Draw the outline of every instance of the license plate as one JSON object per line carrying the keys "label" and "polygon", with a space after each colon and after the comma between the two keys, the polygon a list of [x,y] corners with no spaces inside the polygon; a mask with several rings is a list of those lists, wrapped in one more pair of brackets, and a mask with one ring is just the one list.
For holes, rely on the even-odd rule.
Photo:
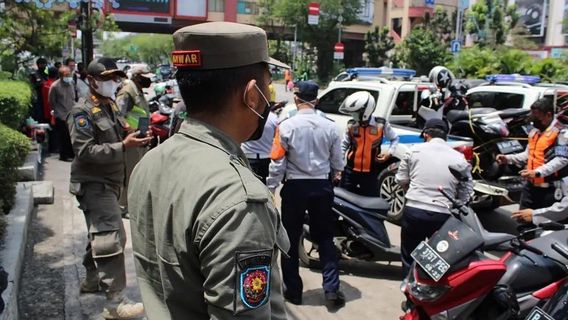
{"label": "license plate", "polygon": [[527,317],[525,320],[554,320],[554,318],[549,315],[541,309],[537,307],[535,307]]}
{"label": "license plate", "polygon": [[517,153],[523,151],[523,148],[521,144],[516,140],[508,140],[506,141],[502,141],[497,143],[497,146],[501,154],[510,154]]}
{"label": "license plate", "polygon": [[439,281],[448,270],[449,270],[450,266],[439,254],[424,241],[422,241],[411,254],[411,256],[422,268],[430,277],[436,281]]}

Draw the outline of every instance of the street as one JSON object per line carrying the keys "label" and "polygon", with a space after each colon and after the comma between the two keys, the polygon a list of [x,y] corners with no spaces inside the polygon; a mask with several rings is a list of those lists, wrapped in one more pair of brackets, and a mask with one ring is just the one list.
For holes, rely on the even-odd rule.
{"label": "street", "polygon": [[[25,319],[101,319],[99,314],[105,299],[103,294],[79,294],[79,284],[85,272],[81,262],[87,241],[85,220],[76,200],[68,191],[70,163],[57,160],[57,156],[50,156],[45,160],[43,180],[53,180],[55,188],[55,201],[53,205],[43,205],[38,207],[31,223],[22,281],[22,290],[19,297],[21,313]],[[341,286],[347,298],[347,305],[339,310],[326,308],[321,286],[322,280],[320,271],[301,268],[301,275],[304,282],[303,305],[298,306],[287,303],[289,318],[302,320],[337,319],[396,319],[401,315],[400,306],[403,296],[399,289],[401,272],[400,263],[365,263],[341,262]],[[504,230],[511,225],[508,216],[517,206],[509,206],[479,215],[488,229]],[[127,242],[126,255],[128,282],[127,294],[134,300],[140,300],[140,295],[137,288],[130,242]],[[392,242],[397,246],[400,242],[400,228],[387,222],[387,228]],[[291,100],[293,94],[284,91],[282,85],[277,84],[277,100]],[[129,220],[123,220],[129,235]],[[280,204],[279,195],[276,203]]]}

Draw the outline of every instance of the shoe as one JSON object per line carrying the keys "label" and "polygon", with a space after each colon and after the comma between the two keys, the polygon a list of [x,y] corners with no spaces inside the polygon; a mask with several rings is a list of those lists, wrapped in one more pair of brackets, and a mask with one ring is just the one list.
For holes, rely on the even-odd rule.
{"label": "shoe", "polygon": [[330,302],[336,306],[336,307],[340,307],[345,305],[345,297],[342,291],[338,290],[336,291],[325,292],[325,297],[326,301]]}
{"label": "shoe", "polygon": [[295,297],[288,294],[284,293],[284,299],[289,302],[295,305],[302,305],[302,297]]}
{"label": "shoe", "polygon": [[121,210],[121,215],[123,219],[128,219],[130,218],[128,210],[128,207],[124,206],[120,206]]}
{"label": "shoe", "polygon": [[131,301],[124,295],[117,299],[111,299],[104,308],[101,316],[105,319],[133,319],[142,317],[145,313],[143,303],[135,303]]}
{"label": "shoe", "polygon": [[98,275],[96,271],[87,271],[87,275],[86,278],[81,281],[80,288],[80,293],[93,293],[100,292],[101,290],[99,284],[99,279]]}

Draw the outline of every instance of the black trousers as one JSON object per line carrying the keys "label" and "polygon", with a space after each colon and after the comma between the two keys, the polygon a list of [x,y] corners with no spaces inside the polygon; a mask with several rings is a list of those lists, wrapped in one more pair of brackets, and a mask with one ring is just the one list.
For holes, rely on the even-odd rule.
{"label": "black trousers", "polygon": [[271,161],[272,160],[268,158],[264,159],[254,159],[248,158],[248,160],[253,171],[260,179],[265,185],[266,183],[266,178],[268,177],[269,173],[269,166]]}
{"label": "black trousers", "polygon": [[401,256],[403,267],[403,278],[407,275],[410,270],[413,260],[411,256],[412,251],[417,247],[420,242],[432,236],[446,221],[450,216],[449,214],[439,213],[416,208],[412,207],[406,206],[403,213],[401,223]]}
{"label": "black trousers", "polygon": [[543,188],[535,187],[531,182],[526,182],[524,186],[521,194],[520,205],[520,209],[536,209],[545,208],[550,206],[556,202],[554,198],[555,187]]}
{"label": "black trousers", "polygon": [[332,185],[329,180],[286,180],[281,192],[282,202],[282,222],[288,233],[290,244],[289,258],[282,256],[281,261],[285,294],[289,297],[302,298],[303,284],[299,272],[299,261],[298,252],[299,242],[302,232],[305,212],[308,211],[310,222],[310,232],[312,239],[318,246],[319,254],[322,265],[323,289],[327,292],[336,292],[339,288],[339,281],[338,258],[333,241],[333,231],[336,218],[331,209],[334,194]]}
{"label": "black trousers", "polygon": [[378,179],[379,172],[358,172],[351,170],[353,168],[345,167],[342,178],[340,186],[345,189],[351,192],[364,196],[374,197],[378,197],[380,192],[379,188]]}
{"label": "black trousers", "polygon": [[55,128],[55,134],[57,142],[58,150],[59,148],[60,159],[70,159],[74,158],[74,153],[71,142],[69,130],[66,121],[58,119],[56,119]]}

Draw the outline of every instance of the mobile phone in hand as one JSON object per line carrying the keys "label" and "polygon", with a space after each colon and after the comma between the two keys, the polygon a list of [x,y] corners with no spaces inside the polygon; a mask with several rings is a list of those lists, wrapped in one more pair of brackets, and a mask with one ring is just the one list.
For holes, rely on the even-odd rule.
{"label": "mobile phone in hand", "polygon": [[138,120],[138,130],[140,131],[138,136],[139,138],[143,138],[146,137],[148,129],[149,129],[149,118],[147,117],[140,117]]}

